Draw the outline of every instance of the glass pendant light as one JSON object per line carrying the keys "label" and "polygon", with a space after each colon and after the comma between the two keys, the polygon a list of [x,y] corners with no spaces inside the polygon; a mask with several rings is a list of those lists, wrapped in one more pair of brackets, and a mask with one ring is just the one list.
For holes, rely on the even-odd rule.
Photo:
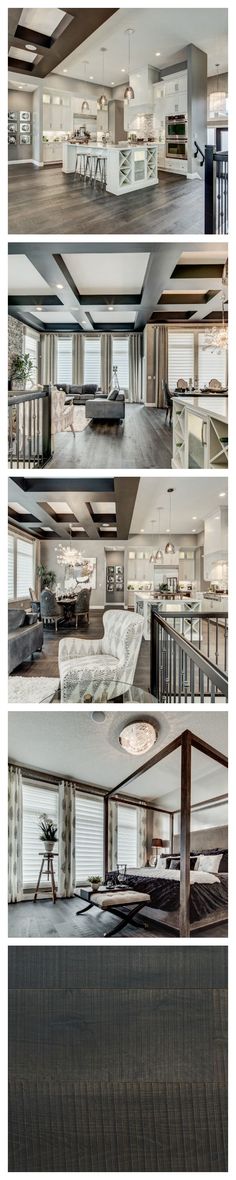
{"label": "glass pendant light", "polygon": [[[98,100],[98,109],[100,110],[104,110],[107,106],[107,97],[103,92],[102,94]],[[102,46],[101,51],[102,55],[103,55],[102,78],[103,90],[104,88],[104,55],[106,52],[106,48]]]}
{"label": "glass pendant light", "polygon": [[[169,496],[169,532],[171,535],[171,496],[174,490],[173,488],[169,488],[168,490],[167,488],[167,493]],[[165,553],[170,555],[175,553],[175,547],[172,541],[168,541],[165,547]]]}
{"label": "glass pendant light", "polygon": [[[85,98],[82,103],[82,113],[88,113],[89,111],[89,104],[87,100]],[[88,62],[86,61],[82,64],[84,64],[84,71],[85,83],[86,81],[86,75]]]}
{"label": "glass pendant light", "polygon": [[131,36],[134,32],[134,30],[130,28],[130,29],[126,30],[126,32],[128,36],[128,44],[129,48],[128,53],[128,71],[129,81],[128,86],[126,86],[124,93],[124,99],[128,102],[129,102],[134,99],[135,96],[134,91],[131,85],[130,84],[130,38]]}

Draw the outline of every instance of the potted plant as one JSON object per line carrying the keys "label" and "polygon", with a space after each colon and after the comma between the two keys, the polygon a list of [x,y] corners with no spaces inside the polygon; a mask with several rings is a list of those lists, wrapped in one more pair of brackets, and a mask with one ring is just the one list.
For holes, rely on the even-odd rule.
{"label": "potted plant", "polygon": [[54,845],[57,841],[57,826],[44,812],[39,818],[39,826],[41,834],[40,836],[40,840],[43,841],[46,853],[49,853],[53,851]]}
{"label": "potted plant", "polygon": [[[9,389],[12,389],[13,383],[14,381],[17,388],[26,389],[26,383],[29,382],[31,371],[32,373],[33,363],[28,352],[23,355],[18,354],[14,354],[11,363],[11,369],[9,379]],[[29,383],[32,385],[32,378]]]}
{"label": "potted plant", "polygon": [[42,562],[37,568],[37,574],[40,579],[42,591],[46,587],[52,590],[55,584],[56,580],[56,575],[54,571],[47,570],[45,565]]}
{"label": "potted plant", "polygon": [[88,877],[88,879],[92,887],[92,892],[97,892],[97,891],[99,887],[102,883],[102,878],[98,875],[92,875]]}

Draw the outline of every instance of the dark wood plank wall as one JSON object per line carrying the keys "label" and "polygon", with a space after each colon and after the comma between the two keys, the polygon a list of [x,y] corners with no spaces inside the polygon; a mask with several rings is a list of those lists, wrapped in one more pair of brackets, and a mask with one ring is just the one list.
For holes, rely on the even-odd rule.
{"label": "dark wood plank wall", "polygon": [[40,1171],[111,1172],[125,1171],[227,1171],[227,1032],[227,951],[225,947],[119,947],[78,947],[10,947],[9,952],[9,1171]]}

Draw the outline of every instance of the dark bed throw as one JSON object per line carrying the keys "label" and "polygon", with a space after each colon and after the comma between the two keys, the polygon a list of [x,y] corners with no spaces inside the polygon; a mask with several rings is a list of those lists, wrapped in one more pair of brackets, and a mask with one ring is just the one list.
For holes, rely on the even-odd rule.
{"label": "dark bed throw", "polygon": [[[171,912],[179,909],[180,886],[178,881],[172,879],[151,877],[143,877],[140,869],[140,875],[127,874],[125,880],[129,888],[134,888],[144,892],[148,891],[151,897],[151,906],[160,909]],[[190,891],[190,921],[193,922],[209,915],[219,908],[225,907],[227,910],[228,900],[228,878],[223,877],[215,883],[192,883]],[[117,881],[117,872],[107,874],[107,878],[114,885]]]}
{"label": "dark bed throw", "polygon": [[10,946],[9,951],[9,1172],[82,1173],[190,1173],[227,1172],[227,948],[220,946],[126,946]]}

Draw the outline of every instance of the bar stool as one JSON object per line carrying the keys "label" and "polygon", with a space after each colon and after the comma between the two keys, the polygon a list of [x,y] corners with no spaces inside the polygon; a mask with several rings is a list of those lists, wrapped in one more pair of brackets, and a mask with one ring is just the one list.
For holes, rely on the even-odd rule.
{"label": "bar stool", "polygon": [[96,156],[95,159],[94,182],[95,185],[97,180],[98,180],[102,187],[105,187],[106,181],[106,162],[104,156]]}
{"label": "bar stool", "polygon": [[[40,869],[38,879],[34,896],[34,902],[36,902],[41,880],[42,875],[46,875],[49,882],[51,879],[51,885],[53,902],[55,903],[57,899],[57,895],[55,883],[53,861],[55,857],[58,857],[58,853],[52,852],[44,852],[42,857]],[[46,864],[46,868],[44,870],[44,863]]]}
{"label": "bar stool", "polygon": [[91,154],[86,154],[85,156],[84,173],[84,181],[85,183],[87,179],[90,183],[92,183],[93,177],[93,158]]}
{"label": "bar stool", "polygon": [[78,152],[76,156],[75,171],[74,175],[76,176],[77,175],[79,179],[83,179],[84,177],[87,157],[86,153]]}

